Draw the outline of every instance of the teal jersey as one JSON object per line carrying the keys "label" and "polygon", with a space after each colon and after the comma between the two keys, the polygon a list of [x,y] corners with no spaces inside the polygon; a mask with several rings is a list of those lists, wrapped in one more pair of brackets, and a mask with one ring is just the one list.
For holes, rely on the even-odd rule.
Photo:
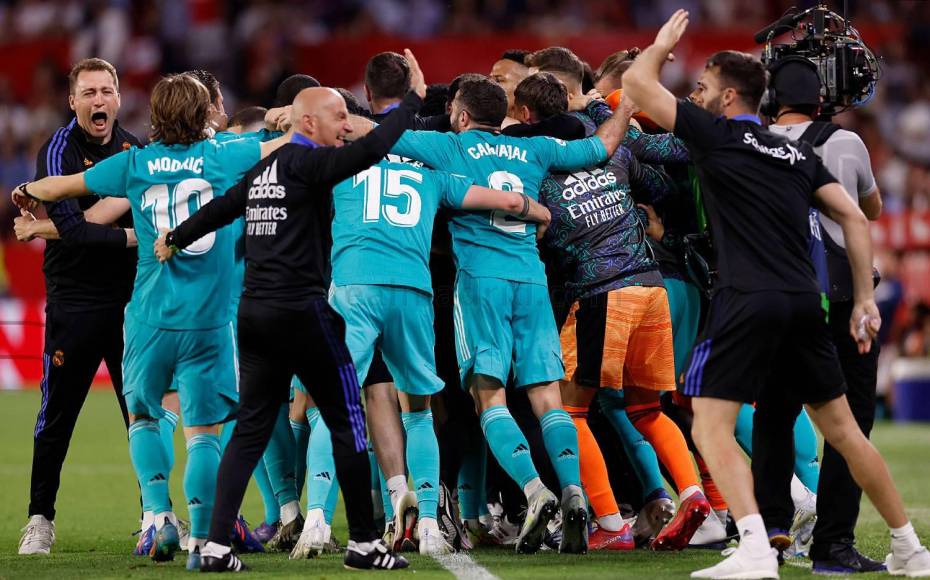
{"label": "teal jersey", "polygon": [[333,222],[332,279],[335,286],[376,284],[411,287],[432,294],[429,257],[434,219],[440,205],[459,210],[473,179],[424,168],[419,164],[400,162],[399,158],[391,157],[340,183],[333,188],[335,217]]}
{"label": "teal jersey", "polygon": [[[607,153],[601,141],[597,137],[568,142],[547,137],[518,138],[484,131],[470,130],[459,134],[407,130],[392,149],[392,153],[419,160],[434,168],[467,176],[475,180],[475,184],[501,190],[520,191],[537,201],[541,182],[551,170],[572,170],[595,165],[607,159]],[[538,256],[535,224],[523,222],[500,211],[456,212],[450,225],[457,268],[474,277],[491,277],[526,283],[546,284],[545,270]]]}
{"label": "teal jersey", "polygon": [[233,140],[248,139],[258,140],[260,142],[265,142],[283,136],[284,133],[279,131],[271,131],[267,129],[262,129],[258,131],[243,133],[237,133],[230,131],[217,132],[212,138],[221,143]]}
{"label": "teal jersey", "polygon": [[234,261],[236,239],[242,232],[242,225],[233,223],[201,238],[164,264],[157,262],[152,250],[159,231],[173,229],[214,197],[224,195],[261,157],[259,141],[253,140],[237,140],[221,143],[211,139],[187,145],[164,145],[157,141],[141,149],[134,147],[104,160],[85,172],[85,182],[88,189],[101,196],[127,197],[130,201],[139,251],[139,258],[133,294],[126,313],[149,326],[163,329],[184,330],[217,328],[231,322],[231,298],[241,292],[242,278],[237,276]]}

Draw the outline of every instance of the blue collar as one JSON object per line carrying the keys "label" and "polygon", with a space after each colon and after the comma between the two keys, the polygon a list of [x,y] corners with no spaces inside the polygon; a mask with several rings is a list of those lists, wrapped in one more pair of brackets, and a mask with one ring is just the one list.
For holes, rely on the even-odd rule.
{"label": "blue collar", "polygon": [[388,106],[380,112],[381,115],[385,115],[397,108],[399,107],[400,103],[398,102],[399,103],[394,103]]}
{"label": "blue collar", "polygon": [[292,136],[290,142],[305,146],[312,148],[316,148],[320,146],[319,144],[308,138],[300,134],[295,132]]}
{"label": "blue collar", "polygon": [[739,121],[748,121],[756,124],[761,126],[762,122],[759,116],[755,115],[747,114],[743,114],[735,116],[730,120]]}

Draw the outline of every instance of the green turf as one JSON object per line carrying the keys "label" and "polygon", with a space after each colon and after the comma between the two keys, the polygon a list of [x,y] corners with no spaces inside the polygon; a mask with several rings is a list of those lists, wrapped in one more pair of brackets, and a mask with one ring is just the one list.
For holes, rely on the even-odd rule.
{"label": "green turf", "polygon": [[[57,540],[50,557],[21,557],[15,554],[22,526],[26,520],[33,425],[39,401],[39,392],[0,392],[0,537],[0,578],[100,578],[161,577],[185,574],[183,558],[162,566],[130,555],[135,539],[129,534],[138,527],[137,495],[129,460],[125,435],[112,394],[105,391],[92,391],[82,412],[62,476],[62,483],[58,499]],[[716,553],[691,551],[680,554],[656,554],[645,551],[612,554],[594,553],[579,558],[548,553],[518,557],[505,549],[473,551],[471,557],[501,579],[574,578],[684,578],[694,569],[710,565],[720,558]],[[918,531],[927,539],[930,535],[930,427],[882,424],[877,428],[873,439],[887,457]],[[329,578],[342,574],[353,578],[410,576],[422,579],[453,577],[433,560],[411,555],[412,571],[404,574],[344,572],[339,555],[294,563],[281,554],[243,557],[255,570],[246,577],[280,577]],[[867,503],[863,508],[858,532],[860,549],[874,557],[883,557],[888,547],[887,532],[875,512]],[[172,480],[172,493],[176,503],[183,504],[180,476],[184,455],[180,432],[176,440],[178,461]],[[250,488],[242,511],[256,524],[263,514],[257,492]],[[809,569],[783,566],[782,577],[810,576]],[[345,527],[341,509],[337,511],[336,536],[345,540]]]}

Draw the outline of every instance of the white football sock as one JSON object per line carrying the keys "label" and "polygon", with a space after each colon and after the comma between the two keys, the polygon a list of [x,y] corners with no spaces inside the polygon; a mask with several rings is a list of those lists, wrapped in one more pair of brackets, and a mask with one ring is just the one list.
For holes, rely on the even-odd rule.
{"label": "white football sock", "polygon": [[758,513],[745,516],[736,522],[740,537],[739,549],[748,551],[746,552],[753,556],[763,556],[771,550],[768,539],[767,533],[762,516]]}
{"label": "white football sock", "polygon": [[606,531],[617,532],[621,530],[624,524],[621,514],[619,513],[620,512],[603,516],[597,518],[598,525]]}
{"label": "white football sock", "polygon": [[406,475],[402,474],[393,476],[387,479],[386,482],[389,492],[390,499],[395,512],[396,512],[397,503],[402,495],[409,491],[407,479]]}
{"label": "white football sock", "polygon": [[679,493],[679,503],[683,502],[691,496],[697,493],[701,492],[701,488],[696,485],[692,485],[687,487]]}
{"label": "white football sock", "polygon": [[280,507],[280,513],[282,526],[286,525],[295,520],[300,514],[300,510],[299,503],[295,500],[293,500]]}
{"label": "white football sock", "polygon": [[523,488],[526,497],[528,501],[532,494],[545,487],[540,478],[536,477],[525,485]]}
{"label": "white football sock", "polygon": [[921,548],[921,545],[911,522],[909,520],[905,525],[899,528],[891,528],[891,544],[892,552],[897,556],[905,559]]}

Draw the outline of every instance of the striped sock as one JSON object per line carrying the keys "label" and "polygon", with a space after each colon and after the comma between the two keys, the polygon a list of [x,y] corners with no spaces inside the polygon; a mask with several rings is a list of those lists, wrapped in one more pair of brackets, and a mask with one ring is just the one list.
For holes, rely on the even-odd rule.
{"label": "striped sock", "polygon": [[164,447],[168,463],[168,471],[170,472],[173,468],[175,459],[174,444],[174,436],[178,421],[178,415],[172,411],[164,408],[164,416],[159,420],[160,438]]}
{"label": "striped sock", "polygon": [[579,462],[578,434],[575,425],[567,412],[562,409],[552,409],[544,414],[540,419],[543,439],[547,452],[563,489],[570,486],[581,487],[581,480]]}
{"label": "striped sock", "polygon": [[143,503],[143,510],[159,513],[172,511],[169,495],[168,479],[170,475],[165,449],[160,436],[160,430],[158,421],[146,418],[141,418],[132,423],[129,428],[129,444],[131,460],[140,485]]}
{"label": "striped sock", "polygon": [[211,434],[201,433],[189,438],[187,442],[188,459],[184,479],[184,489],[188,502],[188,510],[191,520],[191,537],[201,539],[207,538],[209,530],[212,511],[215,499],[216,483],[221,454],[219,436]]}
{"label": "striped sock", "polygon": [[493,454],[502,468],[522,489],[531,481],[540,477],[532,461],[528,442],[516,423],[506,406],[491,406],[480,414],[481,427],[490,448]]}

